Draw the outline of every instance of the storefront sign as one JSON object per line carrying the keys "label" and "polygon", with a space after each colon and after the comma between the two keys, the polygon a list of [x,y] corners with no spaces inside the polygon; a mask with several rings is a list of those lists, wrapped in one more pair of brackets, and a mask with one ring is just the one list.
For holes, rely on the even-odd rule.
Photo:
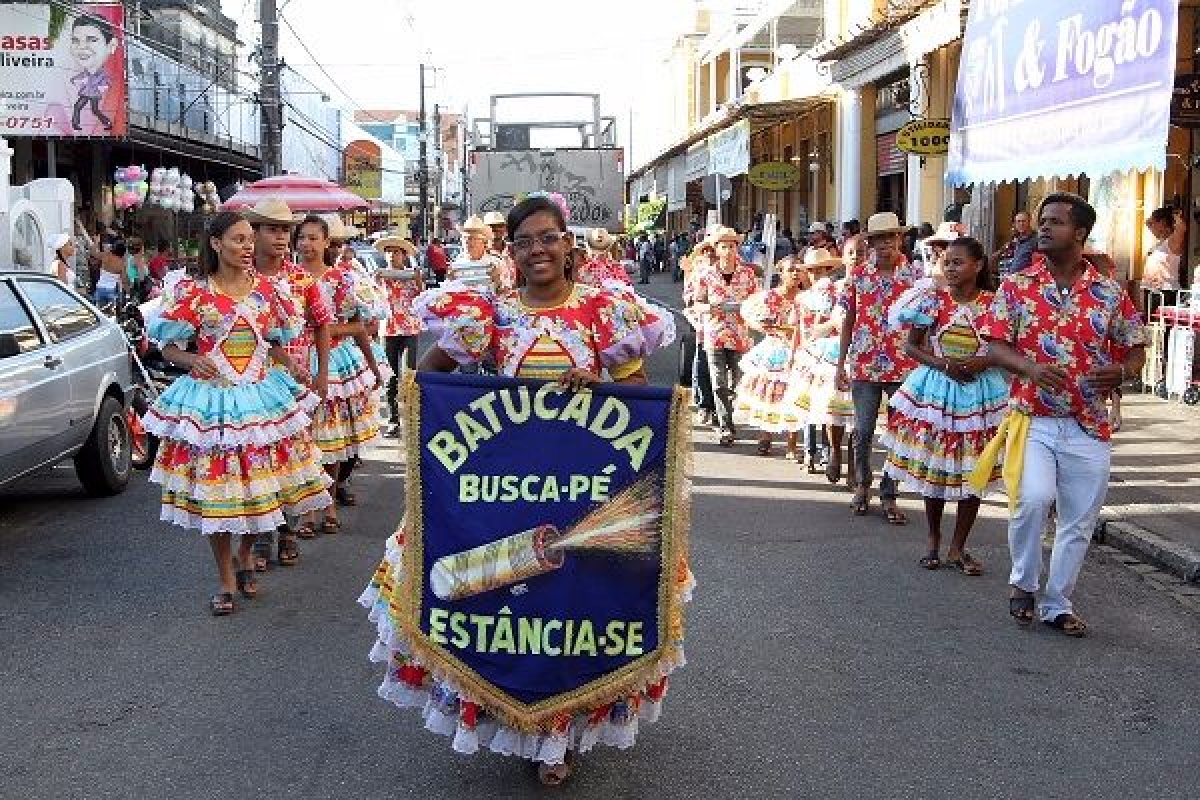
{"label": "storefront sign", "polygon": [[708,174],[709,154],[707,141],[701,141],[689,148],[685,155],[685,178],[688,182],[699,180]]}
{"label": "storefront sign", "polygon": [[1086,2],[1010,2],[1006,0],[983,0],[971,4],[955,95],[947,177],[956,185],[1086,173],[1095,176],[1126,169],[1164,168],[1169,111],[1174,83],[1179,0],[1090,0]]}
{"label": "storefront sign", "polygon": [[0,136],[72,137],[77,136],[117,137],[127,134],[127,93],[123,6],[118,3],[82,3],[70,6],[59,4],[9,4],[0,4],[0,73],[5,77],[0,87]]}
{"label": "storefront sign", "polygon": [[1194,129],[1200,127],[1200,74],[1191,73],[1176,76],[1174,92],[1172,98],[1170,123],[1175,126]]}
{"label": "storefront sign", "polygon": [[906,124],[897,132],[896,147],[903,152],[923,156],[934,156],[946,154],[948,150],[950,121],[945,119],[918,119]]}
{"label": "storefront sign", "polygon": [[907,165],[907,156],[897,148],[897,132],[878,135],[876,139],[877,149],[877,175],[882,176],[905,173]]}
{"label": "storefront sign", "polygon": [[801,171],[796,165],[785,162],[764,162],[753,166],[750,170],[748,176],[751,185],[766,190],[779,191],[791,188],[799,182],[801,177]]}
{"label": "storefront sign", "polygon": [[344,162],[345,188],[366,199],[380,199],[382,195],[383,174],[382,167],[382,149],[377,143],[366,140],[359,140],[348,143],[343,152]]}
{"label": "storefront sign", "polygon": [[750,168],[750,124],[748,120],[742,120],[720,132],[708,137],[709,162],[708,167],[708,174],[722,174],[731,177],[743,174]]}
{"label": "storefront sign", "polygon": [[420,372],[405,385],[408,467],[403,578],[380,586],[393,625],[423,664],[469,691],[489,714],[521,730],[551,730],[557,721],[657,683],[679,659],[682,610],[676,587],[685,558],[687,507],[685,464],[691,429],[682,389],[604,384],[576,393],[549,382]]}

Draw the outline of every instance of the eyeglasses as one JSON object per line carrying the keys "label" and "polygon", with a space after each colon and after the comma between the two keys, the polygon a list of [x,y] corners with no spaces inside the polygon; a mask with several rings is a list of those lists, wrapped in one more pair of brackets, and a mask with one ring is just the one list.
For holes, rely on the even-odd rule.
{"label": "eyeglasses", "polygon": [[535,236],[518,236],[512,239],[511,242],[514,251],[523,252],[531,251],[535,243],[539,244],[545,249],[550,248],[560,242],[568,236],[568,232],[560,232],[556,231],[542,234]]}

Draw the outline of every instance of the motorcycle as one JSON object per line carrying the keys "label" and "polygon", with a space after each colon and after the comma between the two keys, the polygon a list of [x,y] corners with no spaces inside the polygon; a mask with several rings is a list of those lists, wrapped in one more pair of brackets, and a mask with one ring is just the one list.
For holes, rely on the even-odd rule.
{"label": "motorcycle", "polygon": [[137,303],[130,301],[115,308],[114,315],[124,334],[128,345],[132,371],[135,383],[127,410],[127,420],[131,437],[133,468],[141,470],[147,470],[153,465],[159,444],[158,438],[147,431],[142,423],[142,417],[159,396],[175,379],[186,371],[168,364],[157,346],[151,342],[146,332],[145,319]]}

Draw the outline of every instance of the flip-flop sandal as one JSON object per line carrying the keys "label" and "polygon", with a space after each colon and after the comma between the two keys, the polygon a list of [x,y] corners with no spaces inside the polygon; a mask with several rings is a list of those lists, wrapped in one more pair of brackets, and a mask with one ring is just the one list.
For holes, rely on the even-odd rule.
{"label": "flip-flop sandal", "polygon": [[1074,638],[1080,638],[1086,636],[1088,627],[1082,619],[1071,613],[1061,613],[1051,620],[1043,620],[1043,624],[1055,629],[1067,636]]}
{"label": "flip-flop sandal", "polygon": [[932,550],[927,554],[919,559],[919,565],[925,569],[930,570],[938,570],[942,565],[937,550]]}
{"label": "flip-flop sandal", "polygon": [[293,566],[298,562],[299,556],[299,551],[295,541],[291,536],[281,536],[278,543],[277,556],[278,563],[282,566]]}
{"label": "flip-flop sandal", "polygon": [[907,516],[894,505],[888,505],[883,508],[883,513],[887,524],[892,525],[901,526],[906,525],[908,521]]}
{"label": "flip-flop sandal", "polygon": [[953,559],[949,559],[945,562],[946,566],[959,571],[968,576],[983,576],[983,564],[968,553],[964,552],[957,558]]}
{"label": "flip-flop sandal", "polygon": [[340,519],[332,517],[325,517],[321,524],[321,532],[325,534],[339,534],[341,529]]}
{"label": "flip-flop sandal", "polygon": [[213,616],[226,616],[231,614],[235,611],[234,597],[233,593],[221,591],[212,595],[209,602],[210,611]]}
{"label": "flip-flop sandal", "polygon": [[1019,626],[1024,627],[1030,626],[1034,618],[1034,612],[1036,604],[1035,597],[1031,595],[1009,597],[1009,613],[1015,620]]}
{"label": "flip-flop sandal", "polygon": [[311,523],[303,523],[296,529],[296,535],[301,539],[313,539],[317,537],[317,532]]}

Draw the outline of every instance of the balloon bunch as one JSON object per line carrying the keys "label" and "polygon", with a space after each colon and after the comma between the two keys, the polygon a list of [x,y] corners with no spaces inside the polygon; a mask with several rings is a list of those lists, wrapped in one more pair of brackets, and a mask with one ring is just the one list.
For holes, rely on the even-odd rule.
{"label": "balloon bunch", "polygon": [[202,204],[200,211],[206,214],[215,212],[221,205],[221,201],[215,183],[211,181],[204,181],[206,182],[197,183],[194,188],[195,193],[199,198]]}
{"label": "balloon bunch", "polygon": [[165,169],[160,167],[151,172],[149,196],[146,203],[160,206],[166,210],[190,212],[195,209],[195,197],[193,191],[193,181],[186,173],[182,173],[176,168]]}
{"label": "balloon bunch", "polygon": [[133,165],[120,168],[114,171],[113,203],[116,210],[124,210],[140,206],[145,200],[149,191],[148,174],[144,166]]}

